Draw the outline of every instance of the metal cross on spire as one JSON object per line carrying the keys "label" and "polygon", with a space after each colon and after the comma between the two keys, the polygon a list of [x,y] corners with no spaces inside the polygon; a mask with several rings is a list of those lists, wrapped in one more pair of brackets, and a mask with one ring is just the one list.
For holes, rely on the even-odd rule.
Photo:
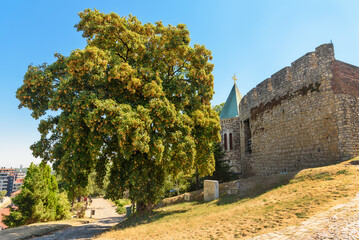
{"label": "metal cross on spire", "polygon": [[231,78],[234,80],[234,84],[236,84],[237,79],[238,80],[235,75],[234,73],[234,76]]}

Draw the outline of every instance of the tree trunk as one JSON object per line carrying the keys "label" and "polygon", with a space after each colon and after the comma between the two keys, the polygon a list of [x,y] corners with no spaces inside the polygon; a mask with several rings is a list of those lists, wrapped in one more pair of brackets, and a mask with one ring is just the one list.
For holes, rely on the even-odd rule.
{"label": "tree trunk", "polygon": [[200,186],[199,181],[199,175],[197,167],[196,169],[196,190],[199,190],[200,188],[200,187],[199,184]]}
{"label": "tree trunk", "polygon": [[137,202],[136,203],[136,212],[138,212],[140,214],[147,212],[148,212],[152,211],[153,205],[154,204],[148,203],[146,204],[145,202],[141,201]]}
{"label": "tree trunk", "polygon": [[196,190],[199,190],[199,176],[200,175],[196,174]]}

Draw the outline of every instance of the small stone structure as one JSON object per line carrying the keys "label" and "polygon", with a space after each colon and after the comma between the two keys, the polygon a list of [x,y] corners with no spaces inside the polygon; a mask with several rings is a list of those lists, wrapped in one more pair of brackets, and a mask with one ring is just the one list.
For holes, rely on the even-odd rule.
{"label": "small stone structure", "polygon": [[205,180],[204,183],[204,201],[211,201],[216,199],[219,198],[219,182],[215,180]]}
{"label": "small stone structure", "polygon": [[191,194],[187,193],[184,193],[184,201],[191,201]]}
{"label": "small stone structure", "polygon": [[229,162],[233,172],[241,173],[243,177],[255,176],[259,177],[297,171],[302,169],[328,165],[344,161],[359,155],[359,68],[335,59],[333,44],[323,44],[314,51],[308,53],[257,85],[242,98],[235,83],[220,115],[222,144],[226,154],[225,160]]}

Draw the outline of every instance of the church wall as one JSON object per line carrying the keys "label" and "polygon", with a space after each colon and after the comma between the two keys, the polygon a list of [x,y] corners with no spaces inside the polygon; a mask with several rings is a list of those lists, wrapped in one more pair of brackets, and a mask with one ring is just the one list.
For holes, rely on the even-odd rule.
{"label": "church wall", "polygon": [[334,58],[333,44],[326,44],[318,47],[315,52],[308,53],[294,62],[288,67],[284,68],[256,86],[241,101],[239,107],[240,125],[240,152],[243,174],[245,176],[255,175],[259,176],[268,175],[299,170],[304,168],[321,166],[335,163],[339,161],[340,150],[338,142],[339,135],[338,131],[336,107],[344,102],[335,99],[331,81],[333,77],[331,69]]}
{"label": "church wall", "polygon": [[[237,117],[233,117],[235,118],[224,119],[220,121],[221,123],[221,128],[220,132],[222,145],[225,153],[225,156],[223,160],[227,162],[229,164],[231,173],[232,172],[239,173],[241,173],[240,154],[240,146],[239,141],[240,143],[239,126],[239,118]],[[230,133],[232,133],[233,148],[231,151],[229,144],[229,137]],[[228,135],[227,136],[227,150],[225,150],[223,145],[224,143],[224,134]]]}

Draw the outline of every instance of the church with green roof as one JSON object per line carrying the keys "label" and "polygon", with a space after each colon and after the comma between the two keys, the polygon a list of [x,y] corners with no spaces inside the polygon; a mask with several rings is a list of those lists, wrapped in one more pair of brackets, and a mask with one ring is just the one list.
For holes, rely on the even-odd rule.
{"label": "church with green roof", "polygon": [[[228,162],[232,172],[240,174],[242,178],[251,177],[265,177],[278,174],[282,175],[303,169],[330,165],[359,156],[359,67],[335,60],[333,43],[319,45],[314,51],[307,53],[258,84],[242,97],[235,82],[229,93],[228,97],[220,114],[220,135],[225,156],[224,160]],[[233,76],[234,81],[238,80]]]}
{"label": "church with green roof", "polygon": [[220,132],[221,136],[221,140],[225,154],[224,161],[228,162],[231,168],[231,171],[237,173],[241,173],[240,154],[240,141],[239,108],[239,104],[242,98],[242,96],[236,84],[236,78],[234,74],[233,81],[234,79],[234,84],[230,92],[223,108],[220,114],[220,118],[221,130]]}

